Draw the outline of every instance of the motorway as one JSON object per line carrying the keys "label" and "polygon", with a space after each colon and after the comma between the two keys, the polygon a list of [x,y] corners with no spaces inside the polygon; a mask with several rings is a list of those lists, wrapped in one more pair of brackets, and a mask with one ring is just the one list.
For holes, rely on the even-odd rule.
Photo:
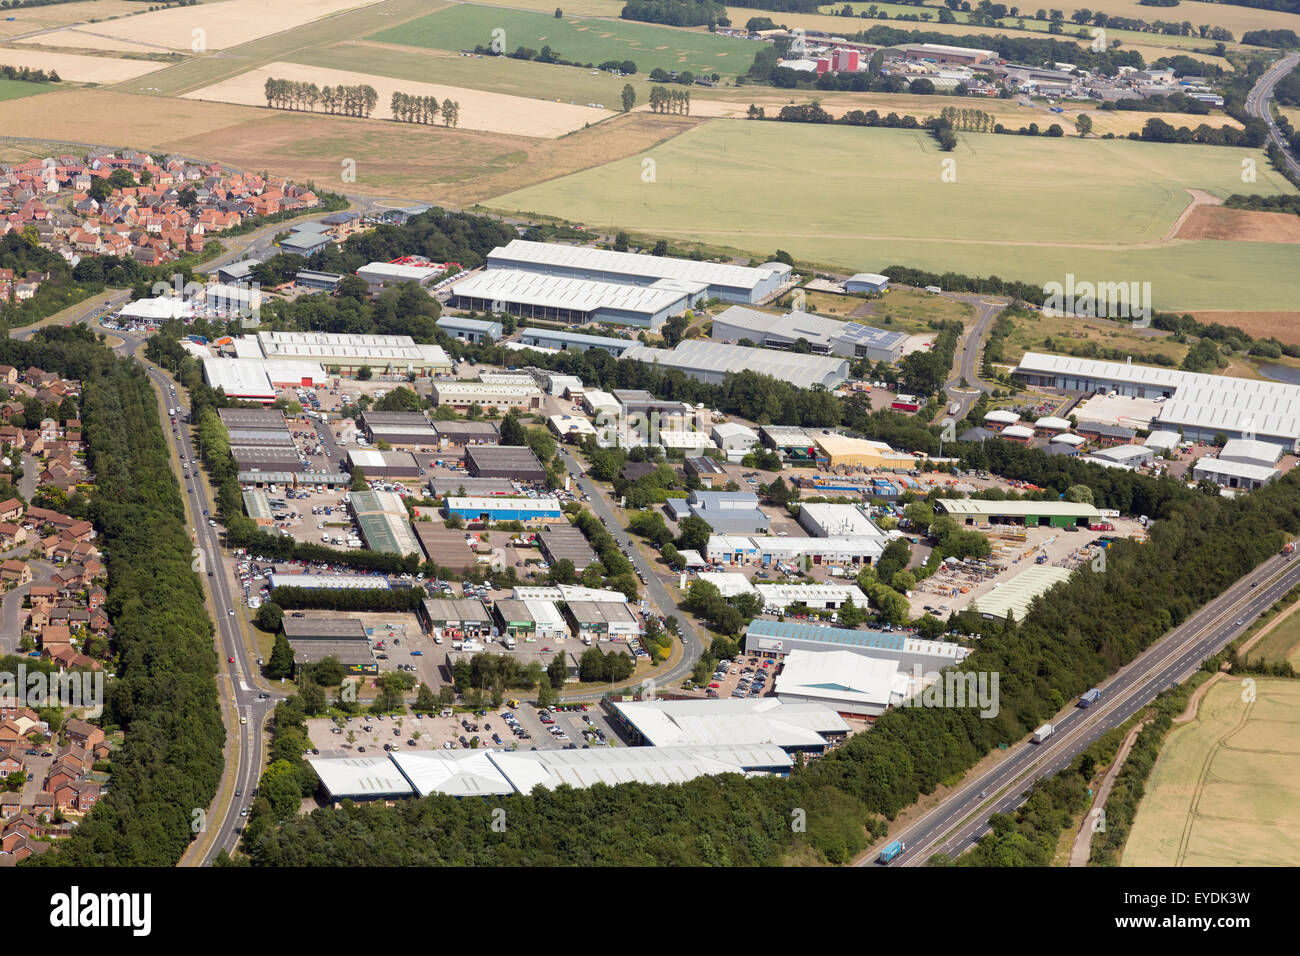
{"label": "motorway", "polygon": [[[634,566],[643,576],[652,611],[656,609],[664,616],[676,615],[684,650],[682,657],[675,663],[652,675],[657,686],[665,687],[676,681],[690,677],[696,662],[706,648],[688,616],[677,612],[677,602],[672,598],[653,565],[644,559],[630,535],[620,525],[604,493],[593,480],[582,478],[582,470],[568,450],[561,447],[560,452],[580,492],[590,496],[590,508],[603,522],[606,529],[629,557]],[[560,694],[558,699],[565,703],[598,700],[605,690],[587,690]]]}
{"label": "motorway", "polygon": [[1288,143],[1273,122],[1269,107],[1277,83],[1300,64],[1300,53],[1292,53],[1278,61],[1275,65],[1263,74],[1249,93],[1246,100],[1246,111],[1251,115],[1268,122],[1270,139],[1280,148],[1293,176],[1300,176],[1300,165],[1291,151]]}
{"label": "motorway", "polygon": [[[922,866],[937,852],[957,857],[990,831],[989,818],[995,813],[1013,813],[1024,801],[1033,782],[1063,770],[1075,757],[1110,729],[1119,726],[1152,701],[1162,691],[1185,681],[1207,660],[1246,630],[1254,620],[1300,581],[1300,562],[1276,555],[1231,586],[1102,685],[1102,698],[1088,709],[1070,708],[1052,720],[1055,731],[1041,746],[1025,741],[1010,748],[1009,753],[990,770],[964,781],[954,792],[904,830],[890,834],[890,840],[902,840],[907,848],[892,865]],[[878,858],[874,851],[854,862],[858,867],[874,863]]]}
{"label": "motorway", "polygon": [[[222,848],[233,852],[242,824],[241,809],[251,804],[252,793],[258,782],[264,757],[264,723],[279,699],[261,686],[256,653],[245,645],[241,632],[238,602],[222,560],[220,528],[209,526],[203,512],[216,510],[204,477],[194,478],[196,452],[188,428],[182,424],[170,438],[176,455],[186,459],[182,466],[184,491],[194,527],[197,569],[211,571],[206,580],[216,635],[216,650],[219,656],[219,687],[228,734],[226,771],[214,805],[221,819],[208,821],[209,838],[199,859],[202,839],[192,844],[181,865],[210,865]],[[140,360],[157,391],[163,408],[182,406],[181,398],[172,394],[172,377],[151,363]],[[124,342],[115,350],[124,357],[133,356],[145,339],[128,332],[114,331]],[[87,322],[104,310],[103,301],[96,299],[95,304],[71,317],[72,322]],[[12,332],[15,338],[26,339],[34,333],[35,326]],[[232,798],[236,790],[242,797]]]}

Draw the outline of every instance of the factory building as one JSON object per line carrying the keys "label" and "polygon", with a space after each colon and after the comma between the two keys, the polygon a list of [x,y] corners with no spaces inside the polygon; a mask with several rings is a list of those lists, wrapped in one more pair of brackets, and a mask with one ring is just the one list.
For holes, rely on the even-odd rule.
{"label": "factory building", "polygon": [[639,343],[635,340],[588,334],[561,329],[556,330],[526,327],[520,330],[520,342],[526,346],[553,349],[557,351],[586,351],[593,348],[604,350],[616,358],[620,358],[627,349]]}
{"label": "factory building", "polygon": [[753,304],[769,297],[789,281],[792,271],[789,265],[773,262],[751,268],[732,265],[556,244],[540,243],[517,239],[490,252],[487,257],[487,270],[520,270],[550,276],[560,276],[637,286],[648,286],[665,279],[704,288],[697,296]]}
{"label": "factory building", "polygon": [[349,449],[347,454],[348,470],[355,473],[359,468],[366,478],[416,479],[421,476],[422,470],[414,455],[406,451],[383,451],[356,449]]}
{"label": "factory building", "polygon": [[756,345],[772,349],[791,349],[801,340],[806,341],[812,354],[863,358],[893,364],[899,360],[908,337],[905,333],[886,331],[859,324],[801,312],[777,315],[734,305],[714,318],[710,335],[713,341],[736,343],[745,338]]}
{"label": "factory building", "polygon": [[776,351],[695,339],[682,340],[673,350],[639,345],[626,351],[622,357],[658,366],[663,369],[680,371],[688,377],[709,384],[722,384],[728,375],[749,371],[783,380],[800,388],[811,388],[818,385],[832,390],[848,379],[850,362],[843,358]]}
{"label": "factory building", "polygon": [[497,497],[485,498],[449,497],[445,499],[444,512],[447,517],[459,517],[468,522],[485,524],[498,522],[515,521],[530,523],[560,520],[564,516],[557,498],[511,498]]}
{"label": "factory building", "polygon": [[366,282],[372,295],[386,288],[408,282],[413,282],[422,287],[426,287],[437,279],[445,270],[440,266],[426,265],[422,266],[382,262],[372,262],[357,269],[356,275]]}
{"label": "factory building", "polygon": [[777,452],[787,460],[801,462],[813,461],[818,457],[813,435],[801,428],[789,426],[764,426],[759,430],[763,445]]}
{"label": "factory building", "polygon": [[1057,585],[1068,580],[1071,573],[1070,569],[1045,565],[1030,566],[999,585],[996,589],[981,597],[970,602],[967,609],[978,612],[985,618],[1003,621],[1009,613],[1015,621],[1023,620],[1033,601]]}
{"label": "factory building", "polygon": [[700,745],[774,745],[789,753],[823,753],[834,743],[844,739],[850,731],[849,725],[833,710],[817,703],[786,703],[769,698],[622,702],[607,698],[602,705],[613,723],[621,729],[634,746],[670,747]]}
{"label": "factory building", "polygon": [[876,717],[907,699],[912,680],[894,661],[866,656],[849,651],[816,652],[796,650],[785,655],[784,666],[774,681],[774,690],[782,704],[821,704],[841,715],[862,719]]}
{"label": "factory building", "polygon": [[471,478],[460,476],[443,478],[430,478],[428,484],[432,497],[443,498],[448,496],[471,497],[492,497],[497,496],[518,497],[521,489],[512,481],[502,478]]}
{"label": "factory building", "polygon": [[411,527],[427,559],[442,568],[446,568],[461,574],[477,566],[477,555],[469,546],[465,532],[445,527],[440,520],[432,521],[419,520],[412,523]]}
{"label": "factory building", "polygon": [[545,600],[519,600],[508,599],[495,601],[493,610],[494,620],[501,634],[518,641],[547,641],[567,638],[569,631],[563,616],[553,602]]}
{"label": "factory building", "polygon": [[400,496],[394,492],[354,491],[350,495],[349,507],[360,528],[361,538],[369,550],[402,555],[421,552],[420,543],[411,529],[408,513]]}
{"label": "factory building", "polygon": [[[858,273],[845,280],[844,287],[847,292],[854,293],[882,293],[887,291],[889,280],[886,276],[868,273]],[[855,51],[842,51],[846,52],[857,52]]]}
{"label": "factory building", "polygon": [[710,536],[705,556],[709,562],[721,565],[737,565],[754,564],[765,566],[781,563],[808,560],[812,565],[823,564],[868,565],[877,560],[883,552],[885,539],[863,535],[834,535],[818,538],[802,538],[783,536],[737,535],[715,535]]}
{"label": "factory building", "polygon": [[595,602],[569,601],[565,603],[564,615],[569,623],[574,636],[588,644],[597,641],[622,640],[640,635],[640,624],[635,614],[626,604],[611,602]]}
{"label": "factory building", "polygon": [[499,426],[493,422],[477,421],[435,421],[433,425],[437,438],[437,446],[444,449],[451,447],[464,447],[470,445],[495,445],[499,437]]}
{"label": "factory building", "polygon": [[883,539],[885,535],[868,517],[861,507],[856,505],[813,502],[801,504],[797,521],[813,537],[828,537],[834,535],[864,535]]}
{"label": "factory building", "polygon": [[352,374],[364,366],[376,372],[407,372],[419,375],[448,374],[453,370],[453,363],[444,350],[436,345],[417,344],[410,336],[277,331],[260,331],[255,339],[264,357],[270,359],[299,359],[315,362],[330,368],[337,367],[342,374]]}
{"label": "factory building", "polygon": [[753,586],[764,601],[765,613],[778,614],[788,607],[797,606],[827,610],[834,610],[843,606],[850,599],[859,609],[868,608],[868,598],[856,584],[840,584],[829,582],[820,584],[760,584]]}
{"label": "factory building", "polygon": [[971,652],[956,643],[927,640],[896,631],[889,632],[837,627],[801,621],[784,621],[756,618],[747,627],[744,639],[744,647],[747,654],[778,662],[793,650],[821,652],[846,650],[872,657],[893,660],[904,670],[932,671],[961,663]]}
{"label": "factory building", "polygon": [[940,512],[951,516],[960,523],[970,525],[1008,524],[1029,527],[1072,527],[1100,520],[1101,513],[1092,505],[1063,501],[1039,501],[1017,500],[998,501],[975,499],[940,499],[935,502]]}
{"label": "factory building", "polygon": [[528,446],[471,445],[465,448],[465,459],[470,475],[474,477],[505,478],[528,483],[540,483],[546,480],[545,468]]}
{"label": "factory building", "polygon": [[1228,460],[1220,458],[1203,457],[1197,460],[1193,467],[1192,476],[1195,480],[1209,480],[1226,488],[1250,491],[1255,490],[1277,479],[1281,473],[1275,466]]}
{"label": "factory building", "polygon": [[759,436],[754,430],[742,424],[731,422],[724,422],[712,426],[710,436],[718,447],[727,452],[730,461],[734,454],[737,460],[754,449],[759,443]]}
{"label": "factory building", "polygon": [[489,269],[455,283],[451,287],[453,307],[469,310],[511,314],[522,318],[571,324],[602,323],[658,331],[669,318],[686,311],[695,298],[702,297],[703,287],[662,278],[644,287],[507,269]]}
{"label": "factory building", "polygon": [[479,638],[492,636],[493,618],[481,601],[472,599],[429,599],[422,601],[417,610],[417,616],[426,632],[438,636],[453,638]]}
{"label": "factory building", "polygon": [[202,362],[205,382],[214,389],[219,388],[230,398],[267,404],[274,402],[280,388],[325,386],[329,380],[324,368],[318,363],[292,360],[277,361],[254,359],[206,357]]}
{"label": "factory building", "polygon": [[372,444],[385,440],[393,449],[424,450],[436,449],[439,445],[438,433],[423,412],[383,412],[367,410],[360,415],[360,428]]}
{"label": "factory building", "polygon": [[563,559],[571,561],[575,570],[580,573],[596,561],[596,556],[585,536],[577,527],[567,524],[545,525],[537,536],[537,542],[542,554],[550,564]]}
{"label": "factory building", "polygon": [[759,508],[757,496],[751,492],[711,492],[691,491],[686,498],[669,498],[665,506],[673,520],[678,521],[692,515],[706,521],[713,530],[720,534],[766,534],[770,524],[770,518]]}

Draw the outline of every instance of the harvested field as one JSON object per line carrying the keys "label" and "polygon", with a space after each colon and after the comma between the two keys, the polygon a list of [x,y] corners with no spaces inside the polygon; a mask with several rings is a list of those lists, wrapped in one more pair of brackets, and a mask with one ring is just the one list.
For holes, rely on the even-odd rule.
{"label": "harvested field", "polygon": [[[105,90],[68,89],[0,104],[0,128],[8,135],[56,142],[96,144],[175,152],[196,158],[221,161],[244,169],[270,169],[299,181],[313,180],[321,189],[347,189],[348,193],[425,200],[458,209],[498,194],[626,158],[660,144],[699,123],[690,117],[623,115],[559,139],[522,139],[518,136],[461,129],[423,128],[391,122],[269,110],[175,98],[148,97]],[[357,182],[344,184],[340,177],[343,159],[356,160]]]}
{"label": "harvested field", "polygon": [[[84,0],[80,2],[64,3],[38,7],[16,7],[5,10],[0,20],[0,39],[46,29],[52,29],[76,23],[83,23],[93,19],[104,20],[121,16],[147,13],[147,6],[136,0]],[[14,17],[11,22],[7,17]]]}
{"label": "harvested field", "polygon": [[193,6],[148,12],[120,20],[98,23],[80,28],[67,28],[20,41],[97,50],[135,50],[146,48],[192,52],[199,41],[203,44],[198,51],[224,49],[276,33],[283,32],[338,12],[368,5],[374,0],[276,0],[273,17],[264,0],[222,0]]}
{"label": "harvested field", "polygon": [[1240,328],[1255,338],[1266,338],[1273,337],[1284,343],[1300,344],[1300,311],[1197,311],[1193,313],[1197,320],[1204,323],[1219,323]]}
{"label": "harvested field", "polygon": [[1229,676],[1207,691],[1195,719],[1171,731],[1151,773],[1121,860],[1123,866],[1291,866],[1300,853],[1300,716],[1300,684],[1288,680],[1255,679],[1249,689],[1242,679]]}
{"label": "harvested field", "polygon": [[371,119],[393,119],[390,104],[392,93],[399,91],[413,95],[455,100],[460,105],[459,124],[460,128],[544,138],[555,138],[587,125],[597,123],[613,115],[612,111],[458,87],[446,86],[283,62],[278,62],[188,94],[185,98],[265,107],[264,85],[269,77],[325,86],[369,84],[378,92],[378,104]]}
{"label": "harvested field", "polygon": [[3,47],[0,51],[0,64],[34,69],[55,70],[64,81],[106,84],[117,83],[159,70],[164,64],[147,60],[139,60],[63,53]]}
{"label": "harvested field", "polygon": [[1292,243],[1300,244],[1300,216],[1292,214],[1232,209],[1221,206],[1201,205],[1193,209],[1178,231],[1177,239],[1208,239],[1253,242]]}

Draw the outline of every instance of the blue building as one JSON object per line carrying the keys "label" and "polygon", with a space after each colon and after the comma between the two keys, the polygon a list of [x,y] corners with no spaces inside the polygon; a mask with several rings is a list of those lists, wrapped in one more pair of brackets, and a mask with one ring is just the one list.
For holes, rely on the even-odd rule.
{"label": "blue building", "polygon": [[444,509],[448,517],[459,516],[467,522],[480,523],[490,523],[510,521],[531,522],[562,519],[563,515],[558,499],[551,497],[482,498],[460,497],[448,497]]}

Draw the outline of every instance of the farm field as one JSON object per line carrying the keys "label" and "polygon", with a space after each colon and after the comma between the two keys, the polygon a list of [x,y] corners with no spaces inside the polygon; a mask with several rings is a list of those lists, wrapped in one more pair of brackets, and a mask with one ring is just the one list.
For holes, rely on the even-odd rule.
{"label": "farm field", "polygon": [[147,12],[147,6],[135,0],[83,0],[83,2],[75,2],[36,7],[20,7],[5,10],[0,19],[0,39],[39,30],[55,28],[75,23],[84,23],[92,19],[105,20],[110,18]]}
{"label": "farm field", "polygon": [[0,52],[0,64],[56,71],[62,80],[81,83],[112,84],[135,78],[160,69],[164,65],[153,61],[14,48],[2,48]]}
{"label": "farm field", "polygon": [[900,94],[778,90],[750,87],[743,90],[731,89],[692,92],[691,114],[708,117],[746,117],[750,103],[763,107],[769,116],[775,116],[782,106],[793,103],[806,104],[817,100],[827,112],[836,117],[854,109],[910,114],[920,119],[938,114],[946,106],[979,110],[992,114],[996,121],[1014,129],[1034,123],[1045,129],[1053,123],[1060,124],[1068,135],[1074,133],[1077,116],[1085,112],[1093,118],[1095,136],[1111,133],[1121,136],[1140,131],[1149,118],[1156,116],[1173,125],[1195,128],[1204,122],[1216,128],[1225,125],[1240,129],[1240,123],[1221,112],[1207,117],[1185,114],[1085,109],[1063,103],[1063,114],[1054,114],[1041,105],[1026,106],[1014,100]]}
{"label": "farm field", "polygon": [[[700,122],[689,117],[624,114],[557,140],[537,139],[462,129],[416,128],[406,124],[267,109],[178,98],[145,97],[106,90],[68,88],[43,96],[0,103],[0,129],[7,135],[49,142],[86,143],[175,152],[249,169],[271,169],[294,180],[315,182],[320,189],[346,189],[349,193],[433,202],[459,208],[502,193],[640,153]],[[342,160],[355,160],[357,180],[345,185],[341,180]]]}
{"label": "farm field", "polygon": [[1225,325],[1234,325],[1256,338],[1275,337],[1283,343],[1300,344],[1300,312],[1293,309],[1286,311],[1200,311],[1193,313],[1197,320],[1206,323],[1218,322]]}
{"label": "farm field", "polygon": [[50,92],[59,88],[58,84],[45,84],[0,78],[0,101],[6,101]]}
{"label": "farm field", "polygon": [[[390,105],[392,94],[398,91],[417,96],[433,96],[439,100],[454,99],[459,105],[458,126],[465,129],[509,133],[522,136],[553,138],[608,118],[612,113],[606,110],[470,89],[386,78],[368,74],[289,63],[273,63],[206,88],[187,94],[187,98],[265,107],[264,87],[268,77],[326,86],[370,84],[378,93],[378,104],[371,119],[392,120]],[[417,127],[435,133],[434,126]]]}
{"label": "farm field", "polygon": [[374,0],[276,0],[273,17],[264,0],[219,0],[190,7],[180,7],[143,13],[117,21],[97,23],[83,29],[72,27],[23,41],[52,46],[64,46],[95,50],[152,49],[191,52],[200,41],[204,50],[221,50],[275,33],[283,32],[342,11],[367,5]]}
{"label": "farm field", "polygon": [[1245,656],[1246,663],[1255,663],[1260,661],[1273,662],[1287,660],[1294,666],[1300,666],[1300,602],[1281,612],[1281,616],[1274,619],[1272,627],[1251,649]]}
{"label": "farm field", "polygon": [[[1220,197],[1247,188],[1263,193],[1291,192],[1293,188],[1261,161],[1257,183],[1240,183],[1242,150],[1070,138],[1033,140],[987,134],[963,134],[955,152],[946,154],[923,132],[713,120],[646,154],[494,199],[489,205],[500,210],[543,213],[580,222],[738,247],[766,257],[777,246],[806,261],[855,271],[897,264],[1042,282],[1071,273],[1097,281],[1150,281],[1157,308],[1292,309],[1293,300],[1283,276],[1294,271],[1295,247],[1279,243],[1171,242],[1166,237],[1190,201],[1189,187]],[[643,159],[654,159],[655,182],[642,182]],[[1227,271],[1239,276],[1230,289],[1217,278]],[[944,169],[952,169],[956,182],[942,182]],[[775,198],[797,196],[798,206]]]}
{"label": "farm field", "polygon": [[548,44],[560,58],[597,64],[607,60],[633,60],[640,74],[648,74],[653,68],[734,75],[748,71],[758,47],[753,41],[626,21],[554,16],[530,11],[511,11],[474,4],[460,4],[415,21],[368,36],[375,42],[458,51],[491,44],[494,30],[504,30],[504,48],[508,52],[522,46],[538,50]]}
{"label": "farm field", "polygon": [[1229,678],[1212,687],[1201,702],[1197,719],[1171,731],[1152,770],[1120,863],[1124,866],[1288,866],[1300,857],[1300,696],[1300,682],[1257,677],[1254,703],[1243,702],[1243,682]]}

